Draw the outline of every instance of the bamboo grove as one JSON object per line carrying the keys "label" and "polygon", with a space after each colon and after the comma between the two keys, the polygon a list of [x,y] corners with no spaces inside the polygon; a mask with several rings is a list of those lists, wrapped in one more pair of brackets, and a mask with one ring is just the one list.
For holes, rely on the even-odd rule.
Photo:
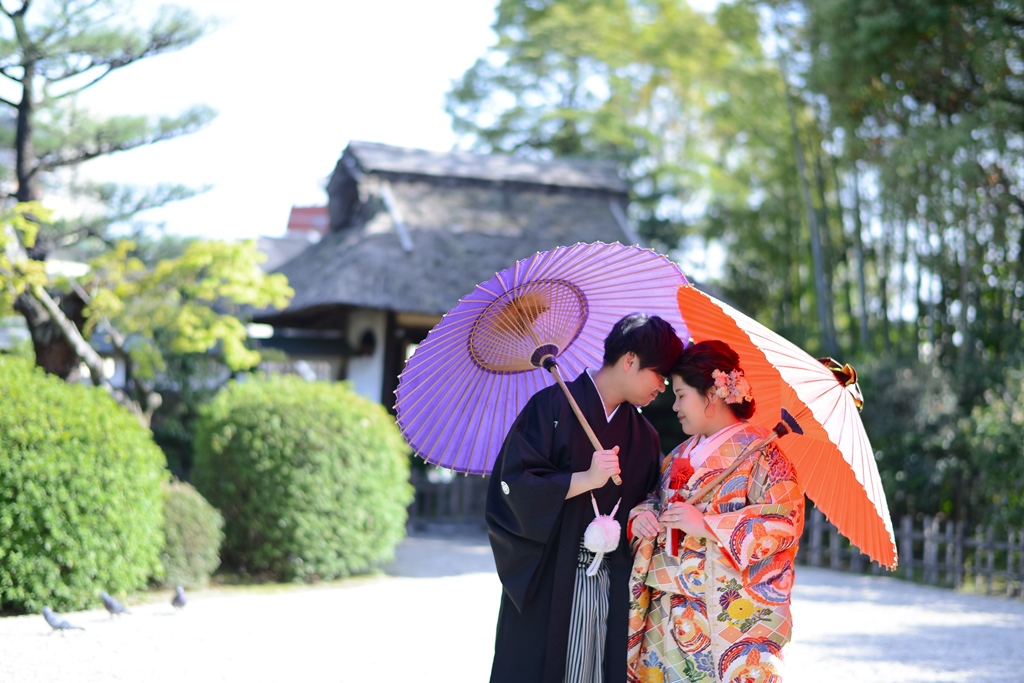
{"label": "bamboo grove", "polygon": [[454,83],[447,100],[454,127],[472,147],[540,157],[559,155],[614,158],[627,168],[634,187],[633,217],[650,243],[674,254],[732,303],[811,351],[857,362],[868,401],[864,414],[894,513],[938,514],[972,523],[1024,525],[1024,373],[1021,358],[1024,305],[1024,7],[1022,0],[964,3],[947,0],[805,0],[801,2],[685,2],[681,0],[502,0],[496,11],[497,43]]}

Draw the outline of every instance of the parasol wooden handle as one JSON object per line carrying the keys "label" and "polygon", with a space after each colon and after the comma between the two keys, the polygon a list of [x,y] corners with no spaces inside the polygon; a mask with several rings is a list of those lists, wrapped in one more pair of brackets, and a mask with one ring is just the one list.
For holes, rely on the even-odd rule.
{"label": "parasol wooden handle", "polygon": [[780,436],[777,432],[773,432],[759,442],[748,445],[732,464],[715,477],[713,480],[685,500],[686,504],[694,504],[700,501],[709,492],[718,485],[733,472],[752,454],[761,450],[771,442]]}
{"label": "parasol wooden handle", "polygon": [[[574,398],[571,394],[560,375],[557,364],[552,362],[545,365],[565,394],[572,409],[592,444],[595,450],[604,450],[596,435],[593,431]],[[620,475],[616,474],[611,476],[611,480],[617,485],[621,485],[622,481]]]}

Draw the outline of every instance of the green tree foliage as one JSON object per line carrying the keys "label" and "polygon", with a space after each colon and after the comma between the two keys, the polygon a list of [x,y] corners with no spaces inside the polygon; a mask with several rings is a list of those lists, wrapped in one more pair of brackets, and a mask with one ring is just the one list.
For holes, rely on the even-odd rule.
{"label": "green tree foliage", "polygon": [[975,407],[965,427],[968,448],[975,462],[974,473],[975,478],[970,489],[980,513],[977,517],[995,521],[1011,528],[1024,529],[1024,432],[1024,370],[1018,367],[1007,372],[1003,383],[988,390],[982,403]]}
{"label": "green tree foliage", "polygon": [[43,372],[24,359],[0,355],[0,611],[33,612],[48,604],[59,611],[94,607],[99,589],[114,593],[136,590],[161,573],[160,550],[164,546],[161,483],[166,476],[163,455],[135,419],[100,390],[82,385],[69,385]]}
{"label": "green tree foliage", "polygon": [[293,377],[232,383],[203,409],[198,428],[196,459],[192,475],[197,489],[224,514],[226,537],[223,552],[224,564],[254,574],[266,574],[285,580],[308,581],[341,577],[364,571],[391,558],[398,542],[403,539],[406,509],[413,495],[408,480],[408,449],[390,415],[379,405],[360,397],[346,384],[307,383]]}
{"label": "green tree foliage", "polygon": [[131,359],[132,378],[152,379],[155,373],[166,369],[163,353],[187,354],[204,353],[218,345],[224,362],[232,370],[248,369],[259,363],[259,354],[245,346],[246,328],[238,317],[241,307],[285,307],[293,292],[282,274],[267,275],[258,266],[264,258],[252,241],[233,243],[194,241],[176,258],[162,259],[149,267],[132,254],[136,244],[123,240],[112,250],[90,262],[90,273],[78,282],[87,301],[84,332],[87,336],[101,326],[112,336],[117,335],[123,339],[114,339],[115,347]]}
{"label": "green tree foliage", "polygon": [[721,89],[724,66],[731,59],[718,26],[682,2],[572,1],[525,2],[521,0],[503,0],[498,6],[494,29],[499,37],[497,44],[456,82],[447,99],[455,130],[469,136],[479,150],[511,152],[544,158],[550,155],[609,158],[622,162],[635,184],[634,209],[643,235],[669,248],[675,245],[685,224],[682,206],[700,184],[700,176],[708,172],[707,124],[702,115]]}
{"label": "green tree foliage", "polygon": [[872,442],[892,515],[897,519],[906,514],[952,514],[955,500],[961,507],[967,503],[969,495],[967,484],[970,480],[970,457],[961,446],[961,410],[951,374],[937,366],[912,362],[890,356],[883,356],[863,362],[858,368],[861,389],[866,397],[862,418]]}
{"label": "green tree foliage", "polygon": [[187,587],[206,587],[210,577],[220,564],[219,550],[224,537],[223,528],[224,518],[189,484],[175,481],[165,483],[163,487],[164,503],[164,532],[166,541],[161,557],[164,571],[162,582],[165,587],[173,588],[179,585]]}
{"label": "green tree foliage", "polygon": [[[943,0],[886,3],[869,0],[816,1],[804,2],[808,88],[827,101],[827,128],[843,142],[839,164],[848,171],[843,181],[864,218],[865,278],[873,335],[866,349],[903,359],[900,366],[910,369],[921,357],[943,376],[955,401],[942,424],[933,427],[924,443],[904,450],[904,461],[888,473],[903,476],[902,493],[923,503],[917,510],[946,513],[968,522],[1005,521],[1014,514],[1014,498],[1002,475],[1014,472],[1005,443],[1024,441],[1024,432],[1004,405],[1016,378],[1006,371],[1020,363],[1024,313],[1024,167],[1020,164],[1024,135],[1024,5],[1017,0],[988,3],[959,3]],[[885,453],[896,453],[900,440],[872,435]],[[947,402],[928,390],[920,396],[924,407]]]}
{"label": "green tree foliage", "polygon": [[[163,400],[153,386],[156,375],[166,369],[166,357],[207,353],[217,349],[219,359],[231,371],[253,368],[259,361],[259,354],[246,346],[247,331],[240,319],[242,308],[285,307],[293,294],[283,275],[268,275],[258,267],[264,258],[252,242],[226,243],[195,240],[181,246],[177,254],[145,263],[140,256],[153,255],[154,251],[137,254],[133,241],[116,242],[113,249],[91,260],[89,273],[81,278],[49,283],[73,294],[83,304],[76,321],[63,318],[43,285],[48,282],[42,262],[30,258],[20,247],[22,239],[31,240],[34,223],[23,216],[31,210],[36,221],[42,215],[37,204],[25,204],[8,213],[0,241],[6,252],[0,258],[0,306],[26,293],[47,304],[61,322],[61,333],[75,343],[75,357],[81,356],[89,366],[93,383],[107,388],[146,425]],[[126,387],[123,392],[110,386],[99,356],[85,340],[97,333],[106,336],[126,366]]]}
{"label": "green tree foliage", "polygon": [[[686,251],[701,240],[726,252],[722,276],[711,283],[728,300],[816,355],[829,354],[859,362],[868,392],[864,418],[881,459],[879,465],[897,512],[941,512],[972,523],[998,517],[988,501],[1007,499],[976,448],[1001,442],[996,436],[978,442],[975,410],[990,411],[988,398],[1013,383],[1005,368],[1020,365],[1024,314],[1024,2],[959,3],[952,0],[807,0],[722,2],[710,13],[695,12],[684,0],[578,2],[574,0],[502,0],[495,25],[499,42],[453,85],[448,104],[455,128],[482,149],[533,155],[601,156],[621,160],[635,184],[635,218],[648,240],[692,263]],[[1011,422],[1007,432],[1024,442],[1024,434]]]}
{"label": "green tree foliage", "polygon": [[891,307],[901,329],[885,330],[884,342],[914,354],[922,340],[943,366],[962,366],[961,385],[970,402],[981,396],[986,384],[971,381],[977,362],[1003,362],[1018,353],[1024,310],[1024,168],[1020,163],[1024,132],[1024,5],[1019,0],[982,3],[924,0],[894,4],[872,0],[842,0],[838,2],[808,1],[806,28],[810,53],[809,85],[828,99],[831,126],[843,133],[850,161],[861,161],[876,197],[869,209],[881,232],[875,241],[875,267],[881,305]]}
{"label": "green tree foliage", "polygon": [[[47,188],[58,182],[53,172],[73,168],[92,159],[179,137],[199,130],[214,117],[212,109],[199,105],[169,116],[97,116],[76,105],[76,95],[100,83],[112,73],[137,62],[191,45],[209,26],[185,8],[162,6],[148,23],[139,23],[130,3],[117,0],[23,0],[19,3],[0,2],[0,86],[0,108],[7,107],[15,128],[3,134],[0,144],[14,151],[13,198],[22,203],[44,199]],[[196,191],[175,184],[146,189],[101,184],[70,188],[104,208],[100,215],[39,221],[41,227],[32,243],[17,246],[40,262],[55,248],[90,243],[110,246],[110,227],[129,222],[138,212],[192,195]],[[33,338],[37,363],[52,374],[73,379],[81,358],[91,365],[87,352],[68,329],[79,324],[83,303],[71,292],[52,293],[29,291],[18,295],[15,308],[24,316]]]}
{"label": "green tree foliage", "polygon": [[[813,110],[800,100],[792,101],[778,64],[767,56],[761,42],[757,8],[744,3],[719,5],[712,14],[700,13],[683,0],[581,2],[505,0],[499,4],[495,26],[499,42],[455,83],[447,99],[455,130],[466,135],[478,149],[536,156],[567,155],[620,160],[634,186],[633,216],[642,236],[664,252],[678,249],[681,256],[704,240],[723,245],[730,255],[720,290],[755,315],[770,316],[776,327],[798,341],[820,349],[830,345],[818,335],[817,298],[833,299],[803,266],[812,254],[806,200],[800,191],[794,145],[802,144],[815,196],[835,190],[829,164],[820,162],[821,137]],[[823,276],[835,272],[838,234],[824,237]],[[815,199],[814,218],[833,234],[841,228],[837,220],[827,221],[820,199]]]}
{"label": "green tree foliage", "polygon": [[17,119],[14,136],[16,197],[19,201],[40,200],[40,181],[47,172],[76,165],[97,157],[126,150],[191,133],[206,124],[213,115],[207,107],[195,107],[182,114],[150,120],[145,117],[119,116],[103,118],[90,115],[72,106],[75,96],[108,76],[112,72],[147,58],[186,47],[203,35],[204,26],[194,14],[183,8],[164,6],[149,26],[137,26],[124,3],[111,0],[22,0],[20,6],[0,5],[0,73],[13,84],[17,95],[0,99]]}
{"label": "green tree foliage", "polygon": [[[194,454],[196,425],[201,407],[214,397],[219,390],[231,380],[233,374],[215,354],[164,354],[165,370],[158,374],[153,387],[163,397],[160,406],[154,413],[150,426],[155,440],[167,457],[169,469],[173,475],[184,481],[190,481]],[[261,362],[267,358],[264,350],[261,354]]]}
{"label": "green tree foliage", "polygon": [[38,287],[44,287],[48,282],[44,263],[30,258],[21,245],[33,246],[38,232],[38,220],[48,218],[50,214],[39,202],[20,203],[11,209],[0,213],[0,317],[10,316],[14,311],[14,306],[18,297]]}

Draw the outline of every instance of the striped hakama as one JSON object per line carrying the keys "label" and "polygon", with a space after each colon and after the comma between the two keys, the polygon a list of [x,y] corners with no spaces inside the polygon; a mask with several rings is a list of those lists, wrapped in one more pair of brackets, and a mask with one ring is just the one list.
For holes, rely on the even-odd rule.
{"label": "striped hakama", "polygon": [[584,547],[581,540],[576,571],[567,650],[565,683],[603,683],[604,663],[604,650],[606,640],[610,581],[607,560],[602,560],[595,576],[587,576],[587,570],[596,555]]}

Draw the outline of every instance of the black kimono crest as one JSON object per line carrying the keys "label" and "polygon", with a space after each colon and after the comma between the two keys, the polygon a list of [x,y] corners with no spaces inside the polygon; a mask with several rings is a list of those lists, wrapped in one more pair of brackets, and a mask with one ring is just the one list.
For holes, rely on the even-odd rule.
{"label": "black kimono crest", "polygon": [[[491,683],[559,683],[563,682],[575,576],[581,538],[594,516],[590,495],[585,494],[566,500],[572,473],[589,469],[594,449],[559,387],[551,386],[536,393],[528,402],[509,431],[493,469],[488,490],[486,517],[497,570],[503,586]],[[604,448],[619,446],[622,487],[609,482],[593,492],[602,513],[609,514],[619,498],[623,498],[616,516],[623,530],[617,550],[605,556],[610,568],[609,616],[605,654],[605,680],[610,682],[626,680],[628,597],[627,583],[632,561],[624,533],[629,512],[657,486],[661,456],[658,435],[649,422],[627,403],[620,405],[609,423],[601,399],[591,378],[584,373],[567,385]]]}

